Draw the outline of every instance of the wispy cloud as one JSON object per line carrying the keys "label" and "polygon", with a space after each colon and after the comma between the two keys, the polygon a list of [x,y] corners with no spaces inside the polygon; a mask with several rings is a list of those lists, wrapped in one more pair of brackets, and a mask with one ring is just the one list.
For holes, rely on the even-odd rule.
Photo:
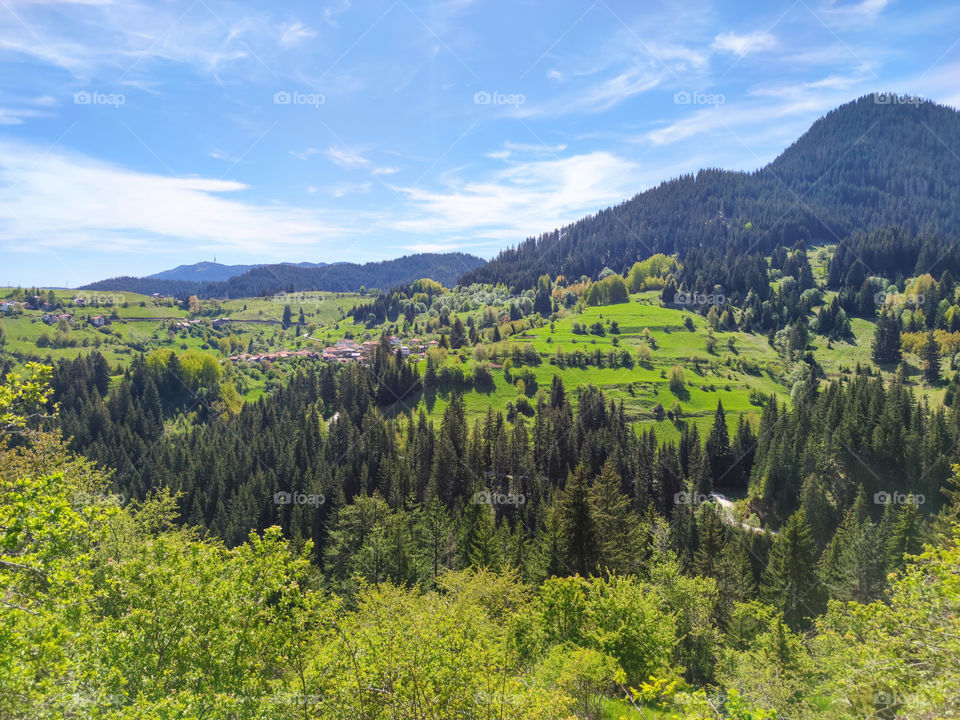
{"label": "wispy cloud", "polygon": [[611,77],[570,92],[562,97],[541,103],[531,102],[530,98],[510,114],[519,117],[554,116],[572,114],[590,114],[606,111],[626,101],[633,96],[650,90],[658,86],[663,78],[662,71],[653,68],[650,62],[638,62]]}
{"label": "wispy cloud", "polygon": [[740,34],[732,32],[718,34],[711,45],[715,49],[733,53],[740,57],[753,53],[773,49],[777,44],[776,38],[770,33],[759,31],[750,33]]}
{"label": "wispy cloud", "polygon": [[404,232],[447,235],[465,233],[475,237],[517,241],[525,237],[556,227],[632,195],[636,190],[638,167],[633,162],[606,152],[596,152],[555,160],[544,160],[514,165],[494,173],[484,180],[462,183],[451,182],[444,190],[433,190],[411,187],[397,188],[409,199],[408,206],[414,213],[391,223],[394,229]]}
{"label": "wispy cloud", "polygon": [[368,164],[366,158],[363,156],[362,151],[344,146],[340,147],[332,146],[325,153],[328,158],[337,165],[346,169],[352,169],[364,167]]}
{"label": "wispy cloud", "polygon": [[305,160],[312,156],[322,153],[324,151],[311,147],[309,147],[301,151],[289,150],[289,154],[301,160]]}
{"label": "wispy cloud", "polygon": [[830,0],[824,10],[828,18],[847,24],[861,24],[871,22],[884,11],[889,4],[889,0],[863,0],[851,3],[841,3],[834,0]]}
{"label": "wispy cloud", "polygon": [[297,21],[290,23],[284,23],[279,26],[280,36],[280,44],[286,47],[294,46],[308,39],[316,37],[318,31],[304,25],[301,21]]}
{"label": "wispy cloud", "polygon": [[0,203],[0,246],[7,248],[34,249],[55,248],[157,252],[174,249],[222,248],[240,252],[269,252],[276,246],[303,246],[346,233],[345,229],[320,213],[286,205],[259,205],[228,197],[249,189],[244,183],[198,177],[175,178],[133,171],[71,153],[50,153],[20,144],[1,142],[0,147],[0,183],[8,186]]}

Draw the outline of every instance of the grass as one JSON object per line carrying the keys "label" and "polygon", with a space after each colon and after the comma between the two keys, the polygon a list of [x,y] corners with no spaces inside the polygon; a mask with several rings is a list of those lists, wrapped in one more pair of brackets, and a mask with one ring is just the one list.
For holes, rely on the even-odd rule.
{"label": "grass", "polygon": [[[702,435],[710,429],[718,401],[722,401],[732,433],[741,413],[754,419],[760,412],[750,399],[758,393],[788,401],[790,391],[783,383],[784,363],[764,336],[734,331],[709,331],[705,317],[684,309],[661,306],[657,291],[631,295],[629,302],[566,312],[559,319],[505,339],[504,345],[532,346],[541,359],[540,365],[517,365],[513,373],[531,370],[540,389],[548,391],[555,373],[561,377],[569,397],[576,403],[578,390],[590,384],[599,387],[609,399],[622,404],[629,423],[654,427],[662,440],[675,440],[680,432],[673,420],[656,418],[657,405],[667,412],[679,406],[682,420],[696,424]],[[6,348],[20,363],[32,357],[50,361],[99,350],[112,365],[123,367],[138,353],[161,348],[207,352],[228,364],[227,355],[244,352],[252,342],[256,352],[326,346],[347,335],[359,340],[376,339],[385,328],[403,335],[396,323],[370,329],[345,315],[365,297],[354,293],[305,292],[276,297],[203,301],[195,316],[170,299],[159,300],[132,293],[89,293],[110,305],[77,309],[72,302],[78,291],[56,289],[55,294],[75,320],[68,331],[74,346],[57,348],[36,346],[43,333],[53,339],[58,327],[43,324],[40,311],[25,311],[22,315],[0,317],[6,337]],[[849,341],[833,341],[811,334],[811,349],[829,379],[849,375],[858,363],[869,367],[874,324],[856,317],[851,322],[854,337]],[[502,367],[492,366],[494,385],[490,390],[464,389],[465,409],[470,422],[485,415],[488,407],[504,413],[519,392]],[[550,362],[560,348],[564,353],[627,350],[635,359],[642,344],[651,348],[650,361],[633,367],[564,367]],[[264,393],[269,378],[288,371],[281,363],[269,374],[239,364],[235,371],[244,377],[241,387],[245,400],[254,401]],[[450,399],[449,391],[414,396],[392,410],[416,409],[421,403],[432,419],[438,420]],[[449,353],[443,363],[470,368],[474,363],[469,349]],[[278,324],[288,304],[295,323],[302,308],[306,327],[282,330]],[[667,375],[673,365],[681,366],[686,384],[681,392],[671,391]],[[114,318],[106,328],[95,328],[84,321],[96,313]],[[171,327],[171,321],[200,317],[200,324],[187,330]],[[826,272],[818,247],[810,250],[816,276]],[[918,386],[920,395],[942,400],[943,390]],[[414,318],[418,328],[437,321],[427,312]],[[222,329],[211,327],[214,317],[228,317],[233,321]],[[917,380],[919,359],[907,357],[913,380]],[[217,346],[225,339],[233,345],[226,353]],[[483,307],[468,313],[479,323]],[[527,387],[530,404],[536,405],[535,393]],[[589,333],[597,324],[604,329],[602,335]],[[706,347],[710,335],[716,341],[712,352]],[[422,328],[417,334],[426,339],[432,334]],[[888,380],[896,368],[884,368]],[[0,299],[10,292],[0,289]]]}
{"label": "grass", "polygon": [[661,710],[644,706],[641,713],[629,704],[617,699],[604,699],[601,705],[601,720],[669,720],[676,717],[676,712],[668,710]]}
{"label": "grass", "polygon": [[[615,305],[586,308],[582,313],[572,314],[548,325],[528,331],[525,337],[513,336],[510,340],[521,345],[530,344],[542,358],[540,366],[531,366],[539,388],[549,389],[554,374],[560,375],[569,396],[575,401],[577,390],[589,384],[599,387],[609,399],[623,403],[628,420],[636,424],[654,425],[659,437],[670,440],[679,436],[677,426],[670,420],[656,420],[653,409],[660,404],[667,411],[679,402],[684,420],[694,422],[702,433],[710,428],[719,399],[723,403],[731,431],[735,429],[739,412],[753,418],[759,409],[750,403],[751,390],[787,399],[788,391],[776,378],[782,370],[778,356],[763,337],[737,332],[715,332],[716,348],[711,355],[706,346],[708,331],[705,318],[689,311],[659,307],[656,293],[648,292],[632,296],[630,302]],[[645,341],[643,333],[646,329],[655,340],[650,363],[629,368],[559,367],[547,362],[559,346],[566,354],[580,348],[589,353],[598,349],[605,353],[618,347],[634,354]],[[493,369],[495,388],[484,393],[471,388],[464,396],[466,414],[470,421],[486,414],[488,405],[496,411],[505,411],[508,402],[517,400],[518,392],[506,378],[503,369]],[[681,394],[670,391],[667,373],[672,365],[681,365],[687,384]],[[448,395],[424,398],[428,412],[434,418],[440,417],[449,399]],[[574,322],[589,327],[598,321],[605,327],[605,336],[575,334]],[[760,368],[759,372],[749,373],[737,366],[745,361]],[[619,335],[609,332],[614,320],[619,326]],[[684,326],[686,317],[693,321],[693,332]],[[461,361],[452,355],[447,362],[455,364]],[[727,344],[728,338],[734,338],[733,350]]]}

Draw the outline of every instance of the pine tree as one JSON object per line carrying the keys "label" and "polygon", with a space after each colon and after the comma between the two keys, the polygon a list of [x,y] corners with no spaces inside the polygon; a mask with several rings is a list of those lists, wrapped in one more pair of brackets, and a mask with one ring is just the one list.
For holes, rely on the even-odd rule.
{"label": "pine tree", "polygon": [[913,555],[919,554],[922,549],[924,539],[926,534],[923,521],[916,504],[910,503],[900,506],[896,515],[896,519],[889,538],[886,544],[886,557],[888,567],[892,570],[900,570],[904,568],[905,562],[904,556],[908,554]]}
{"label": "pine tree", "polygon": [[631,511],[629,499],[621,490],[621,478],[612,462],[608,460],[603,466],[600,474],[595,480],[589,491],[590,510],[595,526],[600,567],[613,573],[622,574],[630,571],[634,559],[636,542],[636,520]]}
{"label": "pine tree", "polygon": [[815,570],[815,553],[813,543],[804,513],[800,510],[794,513],[777,536],[771,549],[769,560],[763,575],[762,588],[763,599],[784,614],[785,620],[791,628],[798,629],[809,626],[809,619],[819,614],[823,606],[820,583]]}
{"label": "pine tree", "polygon": [[420,534],[425,539],[428,558],[433,578],[437,577],[441,569],[446,567],[452,554],[452,546],[453,542],[452,531],[453,527],[446,508],[439,497],[434,497],[425,510],[421,514],[419,519],[421,527]]}
{"label": "pine tree", "polygon": [[562,537],[562,552],[564,569],[569,574],[578,574],[585,577],[592,575],[596,569],[597,553],[597,539],[595,525],[589,500],[589,489],[585,467],[581,462],[569,477],[566,487],[560,493],[557,509],[559,525]]}
{"label": "pine tree", "polygon": [[282,317],[282,323],[281,325],[284,330],[290,327],[292,319],[292,313],[291,309],[289,305],[285,305],[283,310]]}
{"label": "pine tree", "polygon": [[714,486],[727,479],[728,472],[733,465],[734,459],[732,454],[722,402],[719,398],[712,428],[706,442],[706,451]]}
{"label": "pine tree", "polygon": [[496,536],[497,532],[493,509],[485,505],[479,505],[475,523],[470,534],[469,557],[470,564],[479,568],[498,569],[498,559]]}
{"label": "pine tree", "polygon": [[449,342],[451,349],[457,349],[463,347],[466,343],[467,339],[465,327],[463,321],[457,316],[452,326]]}
{"label": "pine tree", "polygon": [[734,460],[734,466],[728,476],[729,482],[725,481],[727,486],[738,488],[745,488],[749,480],[753,465],[757,444],[757,439],[750,422],[746,420],[744,413],[739,413],[738,426],[732,449]]}
{"label": "pine tree", "polygon": [[712,503],[705,503],[697,514],[698,528],[698,545],[693,560],[693,571],[697,574],[706,577],[716,577],[723,549],[726,542],[726,528],[719,514],[721,511],[719,507]]}
{"label": "pine tree", "polygon": [[941,379],[940,356],[939,345],[935,338],[933,330],[929,330],[927,334],[926,343],[924,347],[923,354],[922,372],[925,381],[930,385],[936,385],[940,383]]}
{"label": "pine tree", "polygon": [[880,313],[877,323],[872,348],[872,359],[878,364],[898,364],[902,358],[899,320],[894,317],[892,313],[885,310]]}

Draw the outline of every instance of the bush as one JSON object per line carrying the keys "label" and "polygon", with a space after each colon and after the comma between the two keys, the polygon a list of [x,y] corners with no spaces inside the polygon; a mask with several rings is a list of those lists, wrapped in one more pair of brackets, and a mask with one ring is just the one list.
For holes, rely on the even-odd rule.
{"label": "bush", "polygon": [[673,365],[669,371],[669,386],[672,392],[678,392],[684,389],[685,383],[685,377],[683,368],[678,365]]}

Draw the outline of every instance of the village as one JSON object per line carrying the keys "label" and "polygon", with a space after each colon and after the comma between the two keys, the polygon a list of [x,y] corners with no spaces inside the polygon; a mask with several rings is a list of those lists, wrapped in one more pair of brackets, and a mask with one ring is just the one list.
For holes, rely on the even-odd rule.
{"label": "village", "polygon": [[[335,345],[326,347],[319,351],[306,349],[257,354],[245,353],[230,357],[231,361],[253,363],[267,361],[271,362],[296,357],[304,357],[331,362],[368,364],[372,362],[379,341],[371,340],[359,343],[349,338],[343,338],[336,341]],[[429,348],[437,346],[439,341],[432,340],[425,343],[419,338],[413,338],[405,344],[401,344],[400,338],[394,335],[388,338],[392,347],[400,352],[403,357],[423,358]]]}

